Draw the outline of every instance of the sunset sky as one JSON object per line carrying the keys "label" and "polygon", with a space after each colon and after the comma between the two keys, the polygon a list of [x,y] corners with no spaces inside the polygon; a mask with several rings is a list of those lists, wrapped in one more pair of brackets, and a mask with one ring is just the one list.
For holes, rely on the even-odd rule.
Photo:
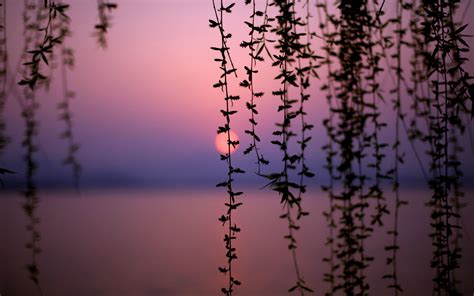
{"label": "sunset sky", "polygon": [[[165,0],[117,1],[119,8],[113,12],[113,25],[108,34],[108,49],[102,50],[92,36],[94,26],[98,21],[96,1],[70,0],[73,36],[66,41],[75,50],[76,68],[69,76],[69,83],[76,96],[72,104],[76,137],[81,146],[78,156],[83,168],[81,182],[84,186],[93,185],[125,186],[130,185],[194,185],[211,186],[224,178],[226,167],[220,160],[214,145],[217,127],[225,121],[219,111],[225,107],[223,97],[219,90],[212,87],[220,75],[219,65],[213,61],[215,54],[209,47],[220,45],[219,32],[208,27],[208,20],[213,17],[212,2],[208,0]],[[66,152],[66,143],[58,139],[64,125],[58,118],[56,105],[62,98],[56,70],[51,92],[39,94],[40,109],[39,114],[40,127],[39,150],[35,158],[39,161],[38,179],[44,184],[71,184],[70,169],[60,163]],[[237,45],[246,38],[248,31],[243,22],[250,14],[250,6],[246,6],[239,0],[233,14],[227,17],[225,25],[233,35],[230,46],[240,74],[239,80],[233,80],[232,93],[242,95],[242,100],[235,105],[240,112],[232,125],[243,143],[235,154],[235,162],[250,173],[239,180],[265,183],[255,175],[254,155],[243,157],[242,152],[250,141],[243,133],[249,127],[248,112],[244,107],[247,91],[236,84],[245,77],[243,67],[249,63],[248,54]],[[255,80],[257,89],[265,91],[266,95],[258,101],[258,132],[263,141],[262,150],[264,155],[272,160],[280,159],[279,151],[270,143],[275,122],[280,121],[280,116],[276,113],[277,99],[269,94],[279,86],[272,80],[275,71],[266,66]],[[327,141],[321,122],[328,113],[324,94],[319,90],[320,82],[315,81],[311,89],[313,94],[308,111],[308,119],[316,125],[310,147],[309,164],[317,176],[313,181],[316,186],[327,180],[323,168],[325,156],[320,147]],[[14,95],[10,95],[6,107],[8,132],[12,140],[0,164],[18,173],[4,181],[12,183],[22,182],[24,167],[20,144],[23,127],[19,107]],[[21,1],[8,1],[7,25],[10,71],[16,66],[22,45]],[[462,157],[467,178],[473,177],[474,155],[467,135],[463,141],[468,152]],[[419,168],[410,156],[403,170],[405,179],[422,181]],[[313,17],[313,27],[317,27],[317,19]],[[474,33],[473,27],[469,27],[467,33]],[[21,93],[18,85],[13,93]],[[386,141],[394,141],[389,133]],[[405,153],[412,155],[407,145]],[[382,108],[389,111],[391,104]],[[468,68],[474,70],[471,61]],[[390,116],[387,121],[394,121]]]}

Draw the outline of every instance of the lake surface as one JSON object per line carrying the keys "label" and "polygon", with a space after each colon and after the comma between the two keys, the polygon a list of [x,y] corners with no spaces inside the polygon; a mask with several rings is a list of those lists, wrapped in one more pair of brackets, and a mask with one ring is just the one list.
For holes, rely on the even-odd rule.
{"label": "lake surface", "polygon": [[[80,194],[54,191],[40,193],[41,201],[39,209],[42,252],[39,257],[40,279],[45,296],[87,296],[208,295],[222,295],[220,288],[225,286],[227,278],[218,272],[217,267],[225,265],[223,234],[225,230],[217,219],[224,211],[225,192],[221,190],[188,189],[184,190],[125,190],[86,191]],[[294,273],[287,243],[283,238],[287,229],[286,221],[279,219],[282,210],[278,197],[269,190],[247,190],[242,198],[244,204],[235,214],[242,229],[235,244],[239,258],[235,263],[233,273],[243,282],[235,295],[265,296],[284,295],[294,282]],[[403,192],[405,198],[410,200],[410,206],[400,209],[400,280],[406,295],[431,295],[433,271],[429,268],[432,253],[429,224],[429,210],[423,206],[429,197],[429,192],[416,190]],[[30,255],[24,246],[28,239],[25,228],[26,220],[20,206],[22,196],[10,193],[0,199],[0,295],[5,296],[36,296],[35,288],[28,279],[24,267]],[[311,214],[301,222],[302,229],[297,232],[298,254],[301,268],[307,283],[321,296],[326,289],[322,277],[329,267],[321,259],[329,253],[324,245],[328,231],[322,213],[328,206],[326,195],[314,188],[302,204]],[[456,276],[462,281],[461,290],[466,295],[474,294],[474,212],[472,204],[463,210],[464,237],[462,267]],[[380,278],[387,272],[383,248],[390,240],[380,227],[367,244],[367,249],[376,259],[367,272],[371,287],[371,295],[392,295],[385,287],[388,283]],[[391,216],[386,224],[391,225]]]}

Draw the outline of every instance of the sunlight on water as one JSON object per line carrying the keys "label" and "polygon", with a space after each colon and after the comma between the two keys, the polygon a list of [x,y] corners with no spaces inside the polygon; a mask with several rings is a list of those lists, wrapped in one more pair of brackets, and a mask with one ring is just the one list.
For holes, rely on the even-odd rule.
{"label": "sunlight on water", "polygon": [[[165,191],[90,191],[80,195],[57,192],[43,193],[39,210],[42,252],[39,260],[40,274],[45,296],[80,295],[106,296],[128,295],[220,295],[220,288],[227,279],[218,272],[217,267],[224,264],[224,246],[222,237],[225,230],[216,219],[224,210],[225,194],[219,191],[189,190]],[[237,295],[289,295],[285,292],[295,280],[290,254],[282,237],[286,234],[285,221],[280,220],[281,206],[278,198],[268,190],[248,191],[243,199],[244,205],[237,214],[242,231],[236,242],[238,259],[234,271],[243,284]],[[428,222],[429,210],[422,206],[429,194],[421,191],[412,191],[404,195],[412,205],[401,210],[400,279],[407,295],[430,295],[432,272],[429,268],[431,245]],[[27,262],[25,219],[20,207],[21,197],[12,195],[0,199],[0,263],[0,294],[7,296],[36,295],[23,267]],[[312,213],[302,223],[302,228],[297,234],[300,262],[306,282],[320,295],[326,290],[321,276],[328,269],[321,259],[329,253],[324,244],[328,230],[321,213],[327,206],[327,197],[319,193],[305,200],[304,207]],[[368,241],[368,251],[373,253],[376,261],[368,271],[373,296],[389,294],[381,277],[386,272],[383,246],[387,244],[388,237],[383,229],[378,229],[376,235]],[[474,283],[468,278],[474,274],[473,233],[467,233],[463,241],[463,262],[459,276],[464,294],[469,295],[474,291]],[[474,213],[472,205],[464,210],[464,225],[472,225]]]}

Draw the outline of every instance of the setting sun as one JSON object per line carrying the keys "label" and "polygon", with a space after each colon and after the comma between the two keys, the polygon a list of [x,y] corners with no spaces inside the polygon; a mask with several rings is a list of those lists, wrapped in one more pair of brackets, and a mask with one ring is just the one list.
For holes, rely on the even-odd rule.
{"label": "setting sun", "polygon": [[[217,151],[221,154],[228,154],[229,150],[227,142],[228,138],[228,137],[227,133],[221,133],[217,135],[215,139],[215,146]],[[232,131],[230,131],[230,137],[231,141],[238,141],[239,139],[236,133]],[[234,152],[238,149],[239,145],[236,145],[235,147],[231,145],[230,148],[230,153]]]}

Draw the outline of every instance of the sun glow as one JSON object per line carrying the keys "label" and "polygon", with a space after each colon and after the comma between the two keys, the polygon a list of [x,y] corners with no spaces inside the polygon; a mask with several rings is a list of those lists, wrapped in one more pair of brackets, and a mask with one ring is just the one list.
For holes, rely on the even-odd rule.
{"label": "sun glow", "polygon": [[[221,154],[227,154],[229,153],[229,149],[227,141],[228,141],[228,134],[226,133],[221,133],[217,135],[215,139],[215,146],[217,151]],[[232,131],[230,131],[230,140],[233,141],[238,141],[239,139],[236,133]],[[231,153],[235,152],[238,148],[239,145],[234,146],[230,144],[230,153]]]}

